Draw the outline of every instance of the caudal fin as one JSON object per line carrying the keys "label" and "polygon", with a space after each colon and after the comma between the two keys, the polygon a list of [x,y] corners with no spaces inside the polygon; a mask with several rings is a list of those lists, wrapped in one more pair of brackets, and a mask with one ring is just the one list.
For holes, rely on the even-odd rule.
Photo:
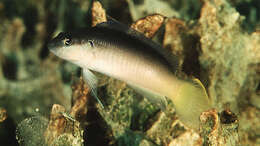
{"label": "caudal fin", "polygon": [[194,80],[190,82],[184,81],[183,82],[180,87],[179,91],[177,95],[175,93],[174,97],[170,97],[172,99],[176,109],[176,113],[177,113],[181,121],[187,126],[193,129],[198,130],[199,128],[199,117],[201,113],[211,108],[212,108],[210,100],[203,85],[202,84],[198,79],[194,79]]}

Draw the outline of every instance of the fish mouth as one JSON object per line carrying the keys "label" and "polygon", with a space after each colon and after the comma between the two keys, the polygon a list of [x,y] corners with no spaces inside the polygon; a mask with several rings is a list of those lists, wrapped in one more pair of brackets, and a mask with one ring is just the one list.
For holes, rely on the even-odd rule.
{"label": "fish mouth", "polygon": [[57,41],[54,39],[52,40],[49,42],[48,42],[47,46],[49,50],[53,52],[53,51],[57,50]]}
{"label": "fish mouth", "polygon": [[50,41],[47,45],[47,48],[52,52],[54,49],[55,51],[55,44],[51,42]]}
{"label": "fish mouth", "polygon": [[54,55],[62,58],[63,56],[63,49],[60,48],[57,44],[57,42],[56,42],[52,40],[53,41],[50,41],[47,45],[47,49],[48,47],[49,51],[53,53]]}
{"label": "fish mouth", "polygon": [[48,42],[47,46],[50,51],[55,52],[59,49],[58,48],[62,47],[63,44],[62,41],[64,38],[64,33],[59,33],[59,34]]}

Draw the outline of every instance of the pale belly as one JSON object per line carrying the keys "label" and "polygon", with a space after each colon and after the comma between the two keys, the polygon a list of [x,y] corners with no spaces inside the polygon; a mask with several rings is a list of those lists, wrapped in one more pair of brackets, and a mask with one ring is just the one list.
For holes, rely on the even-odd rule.
{"label": "pale belly", "polygon": [[120,80],[130,84],[145,88],[165,96],[169,96],[178,89],[179,81],[167,67],[159,62],[156,58],[152,58],[148,56],[145,56],[141,54],[137,54],[126,52],[119,50],[113,52],[106,50],[96,56],[95,60],[92,65],[93,70],[100,72],[109,76]]}

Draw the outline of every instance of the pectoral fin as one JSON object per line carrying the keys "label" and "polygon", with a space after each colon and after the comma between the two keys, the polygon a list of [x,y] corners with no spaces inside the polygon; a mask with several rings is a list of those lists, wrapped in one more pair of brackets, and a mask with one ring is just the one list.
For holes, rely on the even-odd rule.
{"label": "pectoral fin", "polygon": [[93,95],[101,106],[103,109],[104,107],[102,103],[98,97],[97,94],[97,90],[98,80],[94,74],[89,70],[87,69],[83,69],[83,78],[88,85],[91,90],[92,95]]}
{"label": "pectoral fin", "polygon": [[166,110],[167,102],[166,97],[150,90],[142,87],[131,84],[127,84],[132,88],[138,93],[142,95],[147,98],[148,98],[149,101],[153,104],[160,107],[161,110],[164,111]]}

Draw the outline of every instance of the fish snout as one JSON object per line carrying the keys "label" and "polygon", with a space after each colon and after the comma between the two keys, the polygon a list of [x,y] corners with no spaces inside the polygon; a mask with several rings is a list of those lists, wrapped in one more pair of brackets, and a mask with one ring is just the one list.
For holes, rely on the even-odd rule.
{"label": "fish snout", "polygon": [[47,46],[50,51],[54,53],[56,53],[62,45],[61,39],[60,41],[57,37],[53,39],[48,42]]}
{"label": "fish snout", "polygon": [[53,43],[53,39],[52,41],[48,42],[47,47],[50,51],[54,51],[57,47],[56,46],[54,41]]}

